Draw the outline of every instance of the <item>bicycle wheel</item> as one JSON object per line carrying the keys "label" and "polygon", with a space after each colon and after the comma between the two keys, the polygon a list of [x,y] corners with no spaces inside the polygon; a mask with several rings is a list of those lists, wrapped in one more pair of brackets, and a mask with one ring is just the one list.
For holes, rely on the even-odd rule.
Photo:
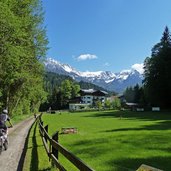
{"label": "bicycle wheel", "polygon": [[7,150],[8,148],[8,142],[9,141],[5,140],[4,145],[4,149]]}
{"label": "bicycle wheel", "polygon": [[0,155],[1,155],[3,148],[2,138],[0,141]]}

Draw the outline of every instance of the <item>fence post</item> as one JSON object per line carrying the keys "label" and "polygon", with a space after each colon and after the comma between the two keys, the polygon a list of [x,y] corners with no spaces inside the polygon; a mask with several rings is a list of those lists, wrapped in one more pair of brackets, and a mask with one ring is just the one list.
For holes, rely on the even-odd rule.
{"label": "fence post", "polygon": [[42,126],[43,126],[42,116],[42,112],[39,116],[39,120]]}
{"label": "fence post", "polygon": [[43,121],[41,120],[40,122],[43,127]]}
{"label": "fence post", "polygon": [[[52,135],[52,139],[58,143],[59,133],[59,131],[58,131]],[[56,149],[52,146],[52,153],[56,158],[58,161],[58,150]],[[54,167],[53,161],[52,164]]]}
{"label": "fence post", "polygon": [[[44,128],[48,134],[48,126],[47,124]],[[44,139],[45,137],[46,144],[47,142],[47,137],[45,135]]]}

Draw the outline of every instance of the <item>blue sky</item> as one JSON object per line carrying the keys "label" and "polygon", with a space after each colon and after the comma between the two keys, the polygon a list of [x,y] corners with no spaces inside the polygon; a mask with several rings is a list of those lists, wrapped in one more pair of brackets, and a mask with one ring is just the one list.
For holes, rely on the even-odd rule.
{"label": "blue sky", "polygon": [[130,69],[132,65],[143,63],[144,59],[151,54],[151,49],[155,44],[159,42],[166,25],[171,29],[171,0],[43,0],[43,5],[45,12],[45,24],[47,28],[47,36],[49,40],[49,45],[50,49],[48,51],[47,56],[56,59],[62,63],[66,63],[81,71],[96,71],[103,70],[107,71],[118,72],[124,69]]}

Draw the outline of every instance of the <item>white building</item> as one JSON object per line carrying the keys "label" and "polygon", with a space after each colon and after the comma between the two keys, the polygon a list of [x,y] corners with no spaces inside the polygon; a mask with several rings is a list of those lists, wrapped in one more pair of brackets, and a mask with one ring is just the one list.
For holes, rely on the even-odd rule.
{"label": "white building", "polygon": [[76,110],[85,110],[89,108],[94,104],[95,104],[96,101],[102,101],[100,102],[104,103],[106,99],[106,96],[108,93],[104,91],[96,90],[92,89],[84,90],[86,89],[81,89],[80,92],[80,97],[76,98],[78,99],[73,99],[72,103],[71,101],[69,105],[69,110],[73,111]]}
{"label": "white building", "polygon": [[87,104],[88,104],[92,105],[94,102],[99,100],[100,101],[103,103],[105,102],[106,98],[106,96],[108,93],[104,91],[91,89],[85,90],[86,89],[81,89],[80,92],[82,103]]}
{"label": "white building", "polygon": [[70,111],[81,110],[85,110],[89,108],[89,104],[80,104],[82,103],[78,104],[80,103],[76,104],[70,103],[69,105],[69,109]]}

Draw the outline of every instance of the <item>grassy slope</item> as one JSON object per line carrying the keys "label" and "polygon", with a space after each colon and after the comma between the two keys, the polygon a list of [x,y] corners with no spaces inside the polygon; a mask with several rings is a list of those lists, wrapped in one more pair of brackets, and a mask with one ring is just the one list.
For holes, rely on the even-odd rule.
{"label": "grassy slope", "polygon": [[[171,163],[170,165],[171,157],[171,113],[151,113],[121,112],[112,111],[106,112],[98,112],[76,113],[64,113],[61,115],[43,115],[44,125],[49,123],[49,134],[52,135],[56,130],[60,130],[62,126],[63,127],[78,127],[78,134],[73,134],[67,135],[61,134],[59,140],[61,144],[76,155],[93,168],[98,171],[120,171],[135,170],[143,163],[155,167],[169,171],[171,170]],[[42,156],[38,156],[40,162],[44,159],[44,155],[40,155]],[[122,119],[120,119],[120,114],[122,113]],[[41,165],[39,170],[43,170]],[[73,170],[69,167],[69,171]],[[38,147],[38,150],[42,147]]]}

